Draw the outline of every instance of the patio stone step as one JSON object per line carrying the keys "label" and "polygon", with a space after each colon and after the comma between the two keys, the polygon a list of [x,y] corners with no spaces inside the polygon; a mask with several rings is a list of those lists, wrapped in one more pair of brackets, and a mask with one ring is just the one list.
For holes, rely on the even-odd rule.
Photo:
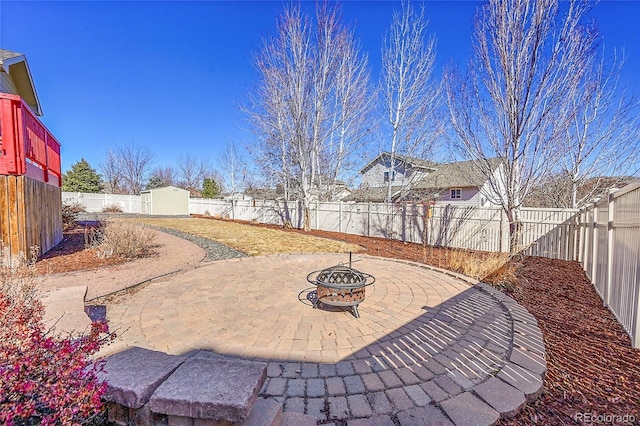
{"label": "patio stone step", "polygon": [[260,390],[266,378],[266,363],[257,362],[234,359],[219,359],[193,356],[180,365],[155,391],[149,400],[150,408],[152,412],[170,416],[231,422],[235,423],[244,421],[248,416]]}
{"label": "patio stone step", "polygon": [[282,402],[274,399],[257,398],[258,394],[266,379],[266,363],[223,357],[205,350],[179,356],[137,347],[132,347],[108,357],[102,372],[98,373],[99,378],[107,382],[107,391],[104,397],[109,411],[109,420],[120,425],[153,425],[155,416],[164,415],[169,425],[204,425],[233,424],[245,426],[280,426],[282,417]]}
{"label": "patio stone step", "polygon": [[110,356],[105,363],[103,371],[98,373],[99,379],[107,381],[107,391],[103,397],[106,401],[118,404],[128,408],[138,409],[148,402],[153,393],[187,358],[182,356],[170,355],[162,352],[136,347],[131,347],[124,351]]}

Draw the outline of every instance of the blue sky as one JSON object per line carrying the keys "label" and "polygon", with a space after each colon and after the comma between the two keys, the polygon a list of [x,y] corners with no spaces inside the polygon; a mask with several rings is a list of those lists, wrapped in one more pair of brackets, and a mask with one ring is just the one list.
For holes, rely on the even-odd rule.
{"label": "blue sky", "polygon": [[[276,18],[281,13],[283,3],[278,1],[134,1],[12,1],[0,0],[0,47],[26,54],[44,112],[43,121],[62,143],[63,172],[83,156],[96,168],[110,147],[132,143],[150,147],[156,154],[155,166],[174,165],[180,154],[192,154],[209,159],[215,168],[227,143],[250,144],[254,137],[246,129],[245,117],[238,108],[259,78],[251,63],[251,55],[258,51],[263,37],[274,33]],[[640,0],[605,1],[593,9],[608,50],[624,47],[628,58],[622,78],[636,93],[640,92]],[[426,13],[430,21],[430,31],[437,37],[439,67],[451,60],[464,64],[470,48],[472,19],[477,1],[426,1]],[[378,76],[381,42],[398,2],[382,1],[348,1],[343,3],[344,21],[355,25],[356,33],[369,57],[374,79]]]}

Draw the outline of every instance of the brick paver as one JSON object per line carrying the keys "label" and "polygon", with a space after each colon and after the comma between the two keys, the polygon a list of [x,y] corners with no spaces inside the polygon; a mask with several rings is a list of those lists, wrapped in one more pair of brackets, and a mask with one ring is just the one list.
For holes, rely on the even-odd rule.
{"label": "brick paver", "polygon": [[361,318],[355,319],[349,311],[338,308],[313,309],[307,297],[313,288],[305,279],[309,272],[345,261],[345,255],[321,254],[301,254],[259,257],[217,262],[152,284],[129,296],[121,303],[109,304],[107,312],[112,329],[126,330],[119,338],[123,343],[178,354],[195,349],[208,349],[222,355],[269,361],[262,396],[276,398],[284,403],[284,412],[306,413],[319,421],[337,421],[360,426],[369,419],[376,424],[464,424],[471,419],[478,424],[489,424],[499,415],[511,415],[519,410],[524,399],[531,401],[540,393],[546,366],[542,335],[533,316],[509,297],[486,285],[428,267],[407,262],[356,255],[359,261],[353,267],[376,276],[376,284],[366,288],[366,298],[359,308]]}

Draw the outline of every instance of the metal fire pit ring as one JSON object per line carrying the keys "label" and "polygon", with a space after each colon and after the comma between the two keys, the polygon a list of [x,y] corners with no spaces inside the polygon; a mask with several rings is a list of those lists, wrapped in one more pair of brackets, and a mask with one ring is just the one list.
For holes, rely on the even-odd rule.
{"label": "metal fire pit ring", "polygon": [[365,298],[365,288],[375,282],[375,278],[371,275],[346,266],[342,263],[331,267],[311,272],[307,277],[308,282],[316,285],[316,298],[313,304],[313,309],[317,308],[320,303],[332,306],[343,307],[350,307],[355,318],[360,318],[358,306]]}

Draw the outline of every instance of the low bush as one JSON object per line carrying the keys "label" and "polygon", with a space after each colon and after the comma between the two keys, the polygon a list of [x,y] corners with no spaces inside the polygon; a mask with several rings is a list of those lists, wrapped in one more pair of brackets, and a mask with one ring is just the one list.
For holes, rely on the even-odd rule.
{"label": "low bush", "polygon": [[90,247],[95,247],[99,257],[119,256],[125,258],[132,259],[145,257],[152,253],[153,247],[154,233],[149,229],[138,223],[118,221],[105,221],[99,228],[95,228],[85,231],[85,244]]}
{"label": "low bush", "polygon": [[74,339],[57,339],[47,334],[43,320],[44,307],[38,297],[39,280],[33,262],[29,262],[24,258],[7,260],[3,250],[0,268],[0,424],[12,425],[33,424],[49,425],[56,424],[82,424],[101,411],[101,398],[107,387],[96,378],[96,371],[102,366],[98,363],[91,363],[89,357],[97,351],[107,335],[106,323],[93,323],[90,334]]}
{"label": "low bush", "polygon": [[517,264],[512,261],[512,256],[508,253],[471,252],[464,250],[451,250],[447,252],[445,268],[479,280],[503,289],[510,288],[516,284],[515,272],[517,269]]}
{"label": "low bush", "polygon": [[518,281],[516,273],[523,265],[520,263],[515,261],[515,259],[511,259],[495,270],[480,279],[483,281],[502,291],[512,292],[518,287]]}
{"label": "low bush", "polygon": [[123,211],[121,207],[119,205],[115,204],[111,204],[103,207],[102,212],[109,213],[122,213]]}
{"label": "low bush", "polygon": [[74,225],[76,221],[78,216],[80,212],[85,212],[86,210],[82,204],[75,202],[71,203],[64,203],[62,206],[62,215],[63,229],[68,229]]}

